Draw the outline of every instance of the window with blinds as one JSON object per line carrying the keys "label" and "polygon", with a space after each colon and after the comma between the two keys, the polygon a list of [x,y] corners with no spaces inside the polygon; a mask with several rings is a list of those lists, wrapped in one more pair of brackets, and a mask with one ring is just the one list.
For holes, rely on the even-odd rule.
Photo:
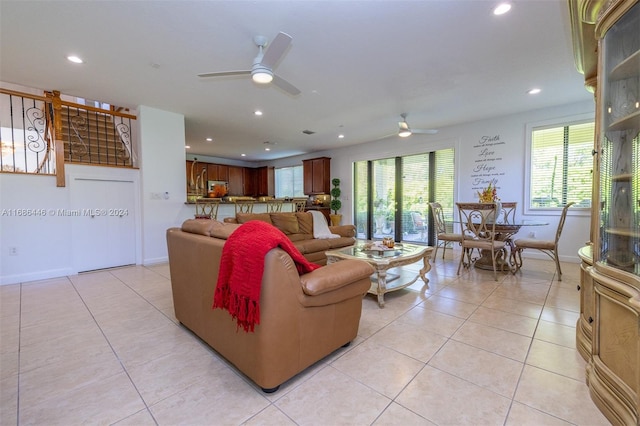
{"label": "window with blinds", "polygon": [[303,165],[290,167],[276,168],[274,177],[275,183],[275,195],[277,198],[290,197],[304,197],[303,176]]}
{"label": "window with blinds", "polygon": [[354,163],[354,200],[355,222],[358,232],[358,238],[376,239],[389,234],[399,241],[433,244],[433,230],[429,228],[429,202],[434,201],[441,203],[448,218],[453,218],[455,175],[454,149],[450,148],[436,151],[400,157],[358,162]]}
{"label": "window with blinds", "polygon": [[593,121],[584,123],[575,123],[559,126],[540,128],[533,128],[531,134],[531,141],[529,209],[549,209],[560,208],[569,202],[576,202],[575,207],[589,208],[591,204],[593,159],[592,154],[594,143],[595,126]]}

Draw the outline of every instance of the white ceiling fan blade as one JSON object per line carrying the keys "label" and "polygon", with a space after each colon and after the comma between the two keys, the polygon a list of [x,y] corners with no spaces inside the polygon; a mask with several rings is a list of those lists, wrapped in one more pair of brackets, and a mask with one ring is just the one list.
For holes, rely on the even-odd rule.
{"label": "white ceiling fan blade", "polygon": [[301,93],[299,89],[294,86],[290,83],[280,77],[274,74],[274,78],[272,82],[273,84],[286,92],[294,96],[298,95]]}
{"label": "white ceiling fan blade", "polygon": [[438,132],[438,130],[434,129],[411,129],[412,133],[417,134],[437,134]]}
{"label": "white ceiling fan blade", "polygon": [[210,77],[223,76],[244,75],[249,75],[251,74],[251,70],[244,70],[240,71],[215,72],[198,74],[198,77],[205,78]]}
{"label": "white ceiling fan blade", "polygon": [[280,32],[269,45],[268,45],[261,62],[261,64],[269,68],[273,69],[273,68],[283,56],[292,41],[292,37],[285,33]]}

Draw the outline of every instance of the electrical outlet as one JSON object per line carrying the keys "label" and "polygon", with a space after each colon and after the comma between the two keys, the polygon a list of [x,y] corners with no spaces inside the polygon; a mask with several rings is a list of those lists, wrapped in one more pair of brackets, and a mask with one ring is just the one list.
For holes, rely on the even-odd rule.
{"label": "electrical outlet", "polygon": [[9,247],[9,256],[17,256],[18,254],[18,248],[16,247]]}
{"label": "electrical outlet", "polygon": [[535,231],[531,231],[530,233],[529,231],[529,237],[532,238],[536,238],[536,233]]}

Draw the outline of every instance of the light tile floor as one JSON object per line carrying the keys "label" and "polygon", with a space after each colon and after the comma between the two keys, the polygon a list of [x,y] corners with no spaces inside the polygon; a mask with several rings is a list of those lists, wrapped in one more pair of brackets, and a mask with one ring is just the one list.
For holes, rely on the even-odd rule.
{"label": "light tile floor", "polygon": [[555,281],[552,262],[528,259],[521,274],[501,274],[496,283],[491,272],[469,269],[456,276],[457,259],[437,257],[426,287],[420,281],[408,289],[386,295],[386,307],[380,310],[373,296],[365,296],[359,334],[351,346],[339,350],[281,386],[275,394],[265,394],[176,321],[173,312],[168,265],[127,267],[29,283],[0,287],[0,384],[2,425],[65,425],[88,424],[147,425],[505,425],[605,425],[609,423],[591,401],[585,382],[585,363],[575,348],[575,326],[579,310],[578,285],[579,265],[563,263],[564,281]]}

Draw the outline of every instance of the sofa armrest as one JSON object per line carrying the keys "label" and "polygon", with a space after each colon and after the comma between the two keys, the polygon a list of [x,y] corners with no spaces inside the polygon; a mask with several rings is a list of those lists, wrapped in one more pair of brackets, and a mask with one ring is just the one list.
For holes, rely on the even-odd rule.
{"label": "sofa armrest", "polygon": [[329,229],[331,233],[340,235],[342,237],[355,237],[356,233],[356,229],[354,225],[341,225],[337,226],[329,226]]}
{"label": "sofa armrest", "polygon": [[305,294],[311,296],[316,296],[331,292],[349,285],[364,279],[368,281],[370,276],[374,273],[374,268],[366,262],[358,260],[345,260],[326,265],[309,273],[300,276],[301,285]]}

